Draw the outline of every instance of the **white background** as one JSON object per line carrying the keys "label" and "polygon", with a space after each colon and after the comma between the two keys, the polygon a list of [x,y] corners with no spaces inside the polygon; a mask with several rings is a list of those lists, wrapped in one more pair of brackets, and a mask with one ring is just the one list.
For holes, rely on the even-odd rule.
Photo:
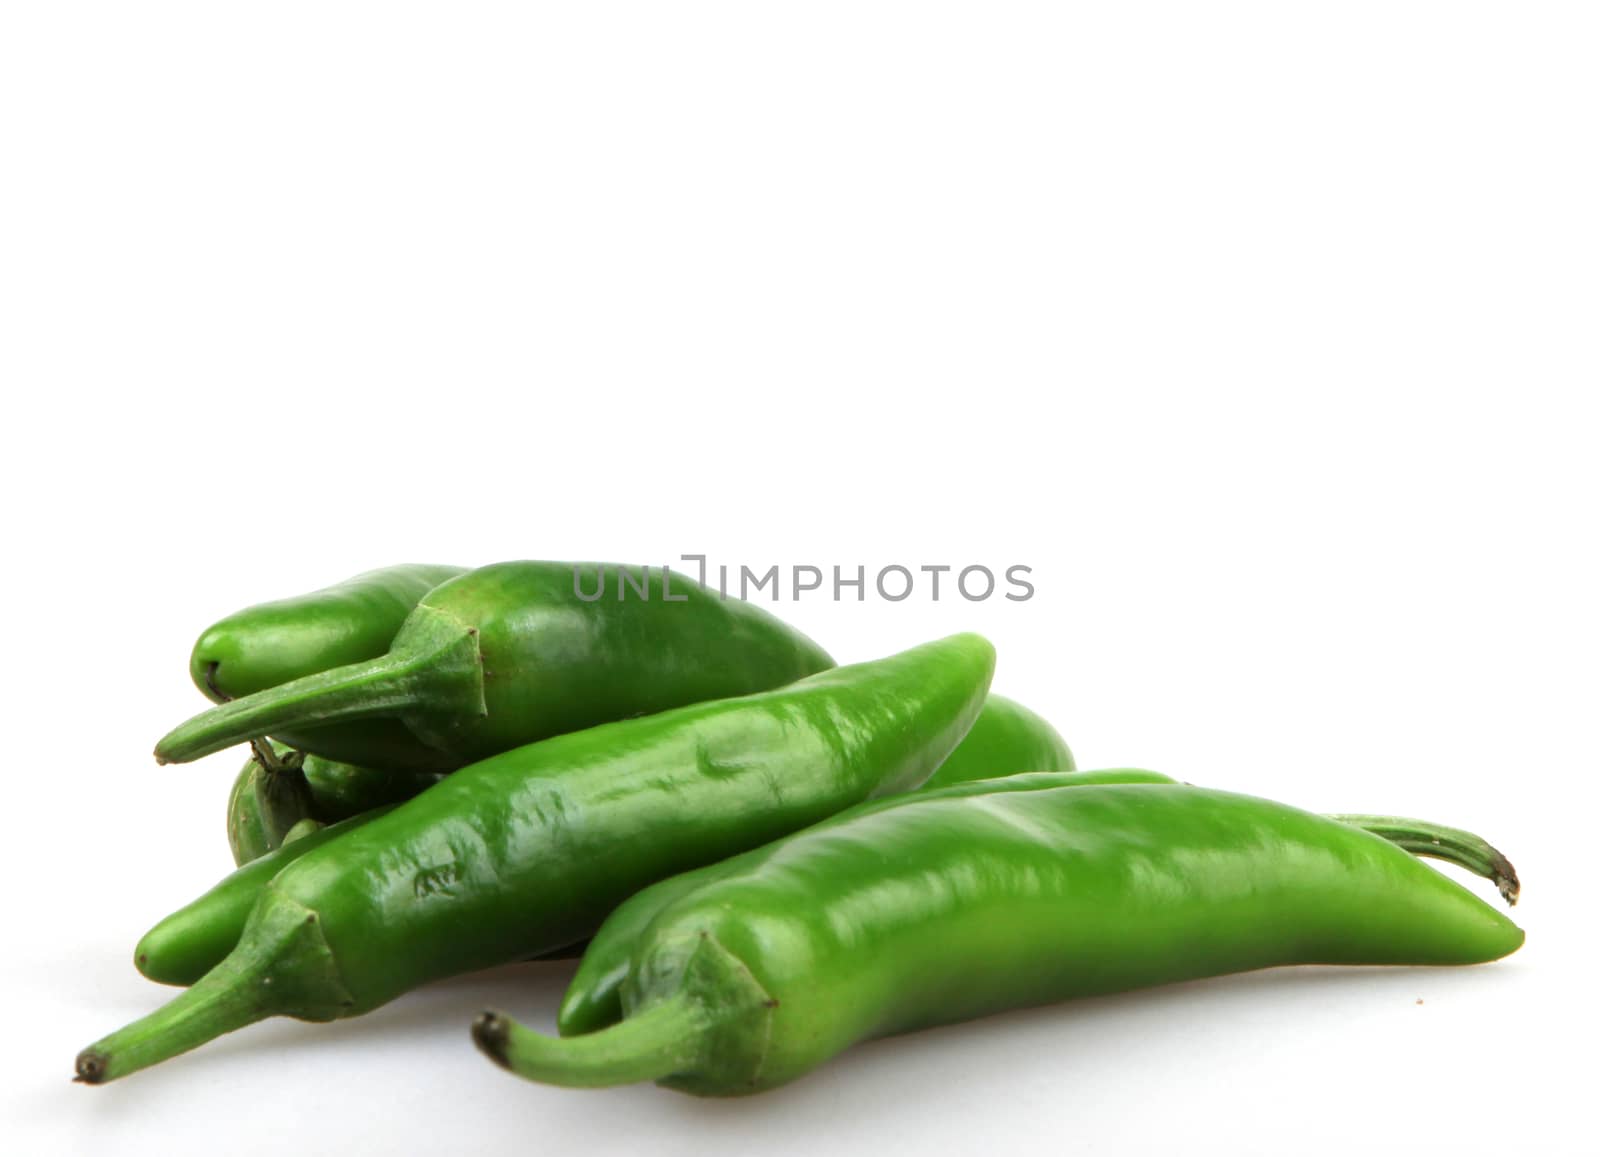
{"label": "white background", "polygon": [[[4,386],[6,762],[3,1113],[16,1153],[777,1152],[974,1153],[1592,1152],[1597,681],[1595,392],[1600,298],[1599,28],[1593,4],[1416,4],[337,4],[17,4],[0,21],[0,363]],[[1018,1014],[862,1047],[791,1087],[740,1102],[702,1102],[650,1086],[586,1094],[533,1086],[494,1071],[467,1043],[467,1022],[487,1002],[548,1027],[569,967],[515,968],[441,985],[345,1025],[270,1022],[104,1089],[68,1084],[75,1051],[164,998],[129,963],[142,930],[228,870],[222,805],[239,753],[158,769],[152,740],[202,705],[184,674],[191,638],[219,614],[391,562],[590,557],[662,564],[690,551],[736,565],[1032,565],[1032,601],[805,601],[776,608],[850,662],[969,628],[998,645],[997,687],[1053,717],[1087,766],[1136,765],[1321,809],[1407,812],[1479,829],[1514,855],[1526,883],[1523,952],[1482,969],[1265,973]]]}

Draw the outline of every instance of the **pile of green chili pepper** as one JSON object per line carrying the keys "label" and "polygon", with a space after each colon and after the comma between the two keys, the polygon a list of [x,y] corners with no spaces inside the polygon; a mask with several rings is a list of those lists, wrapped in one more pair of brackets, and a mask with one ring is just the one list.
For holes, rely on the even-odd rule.
{"label": "pile of green chili pepper", "polygon": [[272,1015],[319,1022],[363,1014],[433,980],[532,957],[581,955],[551,1038],[489,1011],[472,1026],[473,1040],[496,1063],[528,1079],[581,1087],[651,1080],[700,1095],[742,1095],[792,1081],[859,1040],[1065,999],[1284,964],[1466,964],[1496,960],[1521,946],[1522,930],[1471,891],[1418,860],[1435,856],[1491,880],[1513,904],[1520,884],[1508,860],[1475,834],[1428,822],[1378,815],[1323,816],[1134,769],[1081,772],[1056,728],[1022,705],[988,693],[996,655],[983,637],[961,633],[848,667],[759,607],[648,569],[597,563],[511,562],[475,569],[412,565],[376,570],[309,594],[244,609],[203,631],[192,652],[190,677],[214,705],[158,741],[158,762],[185,762],[243,743],[252,753],[227,793],[226,836],[237,870],[151,928],[135,948],[136,967],[151,980],[185,987],[173,1000],[79,1053],[77,1080],[111,1081]]}

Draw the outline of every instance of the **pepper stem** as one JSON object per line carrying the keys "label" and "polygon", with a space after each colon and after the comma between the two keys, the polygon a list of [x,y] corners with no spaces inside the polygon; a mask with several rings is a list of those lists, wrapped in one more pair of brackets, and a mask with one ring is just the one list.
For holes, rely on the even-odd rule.
{"label": "pepper stem", "polygon": [[700,1001],[682,994],[658,1002],[643,1012],[595,1033],[560,1039],[533,1032],[498,1011],[486,1010],[472,1025],[472,1036],[478,1048],[502,1067],[526,1079],[570,1087],[599,1087],[655,1080],[689,1069],[704,1051],[706,1016]]}
{"label": "pepper stem", "polygon": [[254,984],[230,968],[226,976],[221,975],[222,965],[169,1003],[77,1054],[75,1081],[92,1084],[105,1083],[190,1050],[214,1038],[265,1018],[271,1013],[259,1007]]}
{"label": "pepper stem", "polygon": [[475,632],[441,615],[423,617],[409,635],[409,643],[376,658],[310,675],[217,705],[174,729],[155,745],[157,763],[188,762],[273,731],[345,720],[398,715],[410,707],[449,711],[455,704],[444,700],[454,691],[462,691],[461,710],[482,710],[481,673]]}
{"label": "pepper stem", "polygon": [[343,1014],[352,1003],[342,985],[314,913],[286,897],[269,904],[264,900],[234,952],[175,999],[81,1051],[76,1058],[76,1081],[93,1085],[108,1082],[184,1053],[225,1034],[274,1015],[294,1015],[303,1019],[328,1020]]}
{"label": "pepper stem", "polygon": [[1494,883],[1508,905],[1515,905],[1520,893],[1520,882],[1514,867],[1504,854],[1474,833],[1425,821],[1400,817],[1357,814],[1339,814],[1329,818],[1361,828],[1386,839],[1414,855],[1436,858],[1452,863]]}
{"label": "pepper stem", "polygon": [[252,736],[247,740],[252,752],[252,758],[268,773],[276,775],[299,770],[303,765],[304,757],[303,753],[290,749],[285,757],[278,755],[270,740],[263,736]]}

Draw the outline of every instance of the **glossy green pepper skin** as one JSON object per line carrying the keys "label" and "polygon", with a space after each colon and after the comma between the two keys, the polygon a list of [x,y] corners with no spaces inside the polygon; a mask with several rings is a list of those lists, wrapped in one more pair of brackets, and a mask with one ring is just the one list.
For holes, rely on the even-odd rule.
{"label": "glossy green pepper skin", "polygon": [[312,755],[306,757],[303,767],[311,794],[310,818],[325,824],[338,823],[373,809],[388,806],[412,798],[443,778],[444,772],[407,772],[365,767],[328,760]]}
{"label": "glossy green pepper skin", "polygon": [[[652,922],[661,911],[710,882],[744,870],[751,858],[762,855],[761,849],[657,882],[624,901],[606,920],[589,945],[563,999],[558,1016],[558,1030],[563,1037],[583,1035],[608,1027],[623,1020],[622,988],[628,976],[635,947],[643,941]],[[1077,787],[1111,783],[1175,783],[1169,776],[1133,768],[1073,773],[1023,773],[982,781],[969,781],[919,789],[912,796],[951,799],[1059,785]],[[861,804],[808,829],[813,832],[900,805],[907,797],[897,796]]]}
{"label": "glossy green pepper skin", "polygon": [[[442,778],[442,773],[370,769],[273,747],[268,753],[258,752],[247,761],[236,778],[228,800],[227,827],[229,843],[236,865],[243,865],[280,847],[295,828],[338,823],[368,811],[407,800]],[[262,754],[269,754],[273,764],[263,763]]]}
{"label": "glossy green pepper skin", "polygon": [[[305,677],[213,708],[169,733],[155,748],[160,762],[187,762],[255,736],[360,719],[397,718],[447,766],[458,766],[558,734],[689,704],[774,689],[833,666],[831,658],[810,640],[752,604],[724,597],[681,576],[664,591],[661,575],[644,568],[589,563],[515,562],[480,568],[428,591],[382,657]],[[604,598],[588,600],[602,574],[612,581]]]}
{"label": "glossy green pepper skin", "polygon": [[[306,757],[298,777],[291,768],[295,753],[275,748],[271,752],[283,772],[268,772],[256,755],[243,767],[230,800],[229,831],[236,862],[242,865],[279,848],[295,824],[311,819],[327,825],[410,798],[442,777],[427,773],[387,773]],[[142,972],[163,983],[189,985],[224,958],[236,944],[252,905],[272,876],[258,873],[243,877],[237,874],[157,926],[156,950],[141,944]],[[956,782],[979,777],[978,768],[987,768],[988,777],[1031,771],[1071,770],[1071,755],[1061,737],[1044,719],[1011,701],[990,694],[970,730],[920,791],[942,780]],[[563,1009],[563,1032],[590,1031],[602,1024],[586,1011]],[[621,1016],[614,989],[604,994],[610,1021]],[[278,774],[290,783],[303,778],[306,786],[291,793],[276,787]],[[1169,778],[1150,772],[1124,772],[1140,781],[1170,782]],[[574,1023],[588,1016],[586,1029],[567,1028],[569,1015]],[[192,947],[183,941],[191,933],[201,941]],[[273,861],[284,866],[298,856]],[[283,804],[286,795],[298,803]],[[169,957],[182,963],[167,966]]]}
{"label": "glossy green pepper skin", "polygon": [[[201,633],[190,655],[190,675],[196,686],[216,703],[227,702],[316,673],[385,655],[407,616],[432,588],[465,572],[456,566],[406,564],[365,572],[335,585],[292,598],[255,605],[221,619]],[[394,720],[370,719],[275,731],[273,736],[288,746],[317,752],[331,759],[373,764],[394,769],[441,770],[440,758]]]}
{"label": "glossy green pepper skin", "polygon": [[[557,1029],[563,1037],[596,1032],[623,1019],[622,992],[636,945],[642,942],[654,917],[676,900],[717,879],[740,872],[764,851],[760,849],[661,881],[631,896],[609,916],[587,949],[560,1006]],[[1377,834],[1414,855],[1443,859],[1494,882],[1508,902],[1514,905],[1519,887],[1515,870],[1503,854],[1473,833],[1421,820],[1375,815],[1341,815],[1328,818]],[[994,778],[919,788],[911,797],[951,799],[1054,787],[1082,787],[1111,784],[1178,783],[1162,773],[1138,769],[1114,769],[1066,773],[1014,772],[1007,768]],[[896,796],[859,805],[818,824],[808,831],[853,821],[868,814],[900,806],[908,797]],[[976,723],[962,746],[979,737]]]}
{"label": "glossy green pepper skin", "polygon": [[[249,916],[268,884],[282,869],[309,852],[391,810],[392,804],[363,811],[338,823],[324,824],[307,818],[290,828],[277,848],[249,861],[201,896],[163,919],[142,937],[135,950],[135,967],[147,978],[160,984],[190,986],[224,960],[235,948]],[[582,943],[538,954],[531,959],[569,959],[581,955]]]}
{"label": "glossy green pepper skin", "polygon": [[[1071,770],[1072,755],[1052,726],[1029,710],[992,694],[964,738],[919,792],[940,790],[982,777],[1019,776],[1023,773]],[[236,944],[255,898],[272,877],[253,875],[254,893],[245,894],[243,881],[231,883],[225,891],[229,903],[220,906],[211,892],[190,906],[204,909],[204,920],[185,909],[164,921],[162,944],[167,955],[183,955],[184,970],[168,969],[153,978],[187,985],[220,962]],[[312,814],[329,824],[409,797],[441,777],[424,773],[388,774],[307,757],[304,767],[313,799]],[[1513,904],[1518,886],[1514,868],[1497,850],[1472,833],[1419,820],[1382,816],[1334,817],[1380,834],[1415,854],[1439,857],[1494,881]],[[621,1017],[617,993],[625,960],[622,939],[613,935],[607,947],[590,952],[562,1010],[561,1028],[564,1035],[595,1030]],[[1069,781],[1076,786],[1115,777],[1118,782],[1172,782],[1160,773],[1129,770],[1086,773]],[[259,810],[247,810],[242,820],[237,811],[230,817],[230,829],[243,821],[248,831],[260,831]],[[202,947],[183,945],[184,928],[203,938]],[[573,956],[574,948],[540,953],[539,958]],[[262,774],[254,765],[246,765],[244,776]],[[609,976],[604,982],[586,976]]]}
{"label": "glossy green pepper skin", "polygon": [[1019,703],[1001,696],[991,695],[967,736],[946,761],[923,786],[923,790],[1022,772],[1070,772],[1077,768],[1072,753],[1065,740],[1048,721]]}
{"label": "glossy green pepper skin", "polygon": [[[305,801],[297,808],[269,807],[263,802],[275,781],[254,754],[241,772],[229,804],[229,837],[236,863],[245,864],[280,847],[287,832],[310,817],[328,825],[407,799],[441,778],[424,773],[392,775],[310,757],[303,761],[306,789],[293,797]],[[238,872],[161,922],[138,944],[139,971],[162,984],[193,984],[233,951],[255,901],[276,873]],[[1021,705],[990,694],[976,720],[928,783],[947,778],[954,767],[965,778],[975,778],[979,768],[988,767],[990,777],[1039,770],[1071,770],[1067,768],[1037,768],[1040,758],[1069,763],[1073,756],[1054,728]],[[594,996],[606,1003],[603,1015],[585,1008],[562,1009],[562,1032],[589,1031],[622,1017],[613,987]],[[1169,784],[1171,780],[1152,771],[1102,772],[1095,775],[1122,775]],[[280,855],[271,862],[282,868],[299,858],[304,848],[295,848],[293,855]],[[273,750],[280,767],[289,768],[294,752]],[[590,953],[587,968],[614,948]],[[571,955],[566,949],[541,955]]]}
{"label": "glossy green pepper skin", "polygon": [[745,851],[869,798],[905,791],[926,780],[966,733],[981,708],[993,670],[994,649],[978,635],[957,635],[872,663],[827,671],[780,690],[682,708],[559,736],[464,768],[384,816],[303,856],[271,879],[230,956],[173,1002],[79,1054],[78,1078],[93,1083],[114,1079],[276,1013],[319,1021],[360,1014],[426,982],[543,952],[582,940],[622,899],[657,879]]}
{"label": "glossy green pepper skin", "polygon": [[623,990],[625,1021],[579,1038],[548,1038],[491,1011],[474,1025],[474,1039],[492,1059],[527,1079],[591,1087],[650,1080],[699,1095],[739,1095],[790,1082],[858,1041],[1055,1001],[1254,969],[1291,964],[1468,964],[1500,958],[1522,945],[1522,930],[1468,891],[1387,841],[1351,826],[1269,801],[1187,786],[1147,784],[1039,788],[946,798],[915,796],[777,841],[662,908],[634,948]]}
{"label": "glossy green pepper skin", "polygon": [[140,973],[157,983],[190,986],[232,952],[250,913],[268,884],[283,868],[343,835],[381,816],[386,809],[371,810],[338,824],[322,827],[249,861],[194,901],[168,916],[146,933],[135,949],[135,964]]}

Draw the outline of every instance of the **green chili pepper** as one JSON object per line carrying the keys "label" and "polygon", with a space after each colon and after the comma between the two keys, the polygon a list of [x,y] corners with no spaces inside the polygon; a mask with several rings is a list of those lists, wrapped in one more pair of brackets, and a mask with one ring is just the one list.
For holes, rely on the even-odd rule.
{"label": "green chili pepper", "polygon": [[558,736],[464,768],[385,815],[297,859],[266,886],[233,953],[173,1002],[85,1050],[76,1062],[79,1079],[97,1083],[135,1071],[273,1014],[325,1021],[366,1012],[425,982],[569,945],[592,933],[610,909],[647,883],[763,844],[868,798],[904,791],[925,780],[963,737],[981,708],[993,667],[993,648],[980,636],[959,634],[877,662],[823,672],[781,690],[683,708]]}
{"label": "green chili pepper", "polygon": [[[252,606],[218,621],[201,634],[190,655],[190,674],[197,687],[215,702],[223,703],[317,673],[382,656],[417,603],[434,587],[465,572],[457,567],[409,564],[366,572],[338,584],[297,597]],[[288,746],[316,752],[330,758],[397,769],[438,770],[449,765],[393,719],[358,719],[318,727],[274,729],[275,736]]]}
{"label": "green chili pepper", "polygon": [[269,883],[286,866],[385,813],[388,809],[375,809],[337,824],[319,828],[245,863],[203,895],[161,921],[142,937],[135,950],[136,968],[148,978],[161,984],[192,985],[225,958],[237,945],[242,927]]}
{"label": "green chili pepper", "polygon": [[[187,762],[255,736],[357,719],[396,717],[448,765],[457,765],[596,724],[695,703],[776,688],[832,666],[832,659],[811,641],[759,608],[683,579],[669,588],[647,568],[544,562],[512,562],[475,570],[430,590],[404,622],[387,655],[315,674],[222,704],[180,726],[156,745],[160,762]],[[616,572],[615,597],[592,602],[585,596],[608,569]],[[387,767],[384,760],[352,760]]]}
{"label": "green chili pepper", "polygon": [[[409,799],[440,779],[440,773],[370,769],[295,752],[277,745],[257,745],[236,779],[229,801],[227,829],[236,864],[243,864],[279,846],[290,829],[307,818],[323,824],[340,822],[364,811]],[[1075,765],[1067,743],[1047,721],[1017,702],[991,694],[968,734],[923,787],[927,788],[1026,771],[1072,771]]]}
{"label": "green chili pepper", "polygon": [[1497,959],[1521,946],[1523,931],[1464,888],[1370,832],[1268,801],[1187,786],[1107,785],[924,797],[917,795],[779,840],[664,906],[634,946],[622,992],[626,1020],[599,1032],[559,1040],[533,1033],[495,1011],[474,1024],[474,1039],[492,1059],[523,1077],[562,1085],[599,1086],[650,1080],[703,1096],[752,1093],[792,1081],[857,1041],[1060,1000],[1272,966],[1295,964],[1468,964]]}
{"label": "green chili pepper", "polygon": [[[635,945],[641,942],[653,918],[674,901],[717,879],[740,872],[763,851],[759,850],[660,881],[634,895],[612,912],[590,944],[560,1006],[557,1028],[563,1037],[586,1034],[613,1025],[623,1018],[621,992]],[[1413,854],[1441,858],[1493,881],[1510,904],[1515,902],[1518,885],[1514,869],[1504,855],[1473,833],[1426,822],[1395,817],[1362,815],[1329,817],[1380,835]],[[1171,777],[1138,768],[1109,770],[1059,773],[1006,773],[1001,777],[919,788],[911,797],[948,799],[1045,788],[1147,783],[1176,784]],[[807,830],[816,831],[904,804],[909,796],[896,796],[855,806]],[[975,724],[964,743],[970,742],[979,725]]]}
{"label": "green chili pepper", "polygon": [[228,801],[227,832],[236,864],[242,865],[280,846],[297,827],[337,823],[367,811],[409,799],[440,779],[443,773],[370,769],[256,743],[255,751],[237,776]]}
{"label": "green chili pepper", "polygon": [[[278,805],[269,824],[269,810],[261,801],[273,782],[256,755],[241,772],[230,801],[229,830],[237,864],[243,864],[280,847],[296,824],[312,819],[333,823],[410,798],[442,777],[430,773],[390,774],[308,757],[301,764],[308,790],[296,794],[297,807]],[[138,953],[142,973],[162,983],[190,985],[234,949],[256,897],[273,877],[269,873],[235,873],[209,892],[161,922],[142,942]],[[989,777],[1032,771],[1071,771],[1071,753],[1048,722],[1012,701],[991,695],[964,738],[929,780],[929,785],[945,780],[977,778],[979,767],[987,767]],[[292,765],[294,753],[273,749],[268,753],[284,768]],[[294,861],[298,854],[273,860],[280,867]]]}
{"label": "green chili pepper", "polygon": [[1019,772],[1074,771],[1076,764],[1067,743],[1049,722],[1018,702],[992,694],[968,735],[924,786],[924,790],[974,780],[994,778]]}

